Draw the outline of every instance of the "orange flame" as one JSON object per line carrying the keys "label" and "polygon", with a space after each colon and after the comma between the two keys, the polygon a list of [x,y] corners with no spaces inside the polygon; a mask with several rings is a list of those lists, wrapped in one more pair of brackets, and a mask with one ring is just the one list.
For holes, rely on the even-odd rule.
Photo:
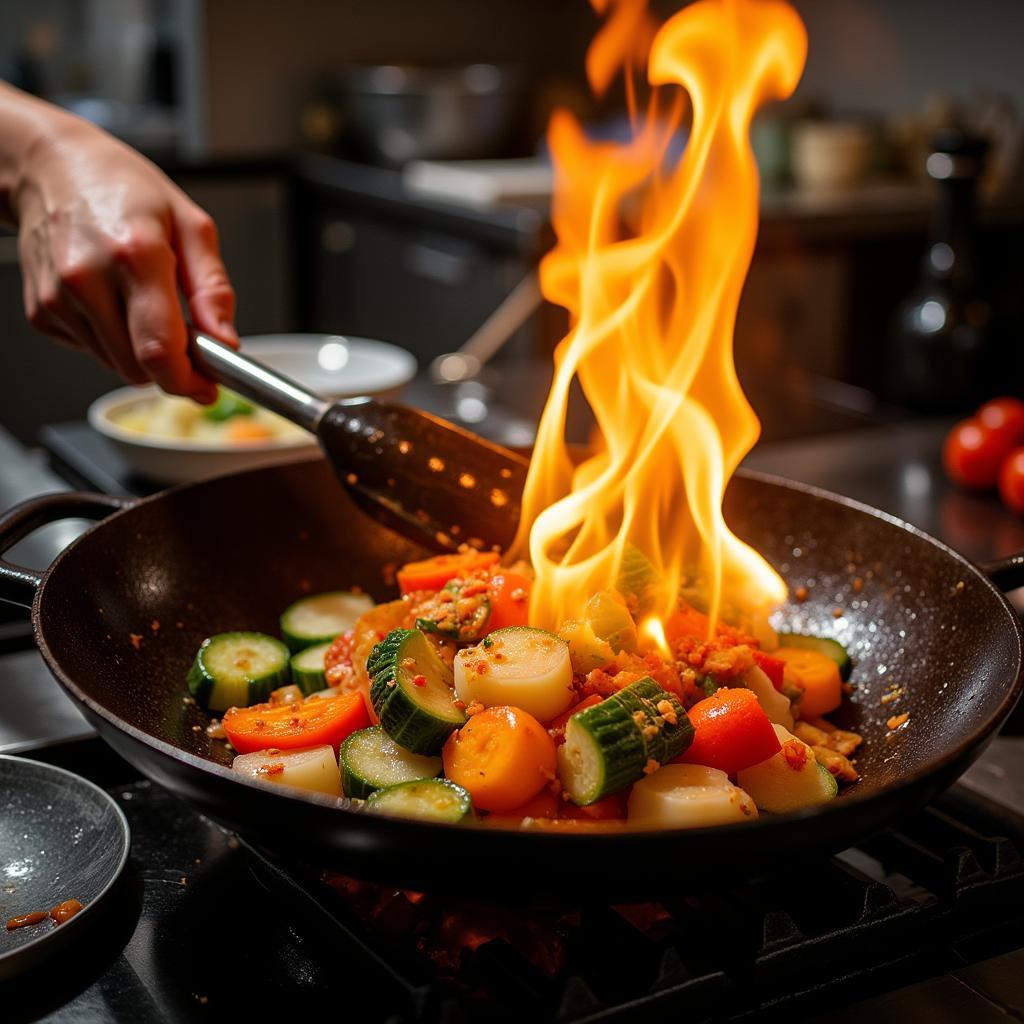
{"label": "orange flame", "polygon": [[[590,141],[570,114],[560,110],[551,121],[549,139],[556,172],[553,217],[558,243],[540,265],[543,293],[569,310],[571,330],[555,351],[555,378],[541,419],[514,553],[528,556],[538,574],[531,601],[531,621],[550,627],[577,615],[591,592],[614,584],[630,545],[642,552],[662,577],[654,612],[664,619],[673,607],[682,582],[701,586],[713,622],[726,598],[737,609],[754,609],[783,600],[785,585],[761,557],[731,533],[721,513],[727,480],[759,435],[759,423],[741,391],[733,363],[732,337],[737,306],[756,238],[759,182],[747,135],[755,107],[768,98],[789,96],[799,80],[806,52],[806,32],[796,13],[781,0],[698,0],[658,28],[647,56],[647,78],[653,88],[647,113],[626,145]],[[649,23],[636,0],[594,0],[609,16],[588,57],[592,84],[602,89],[618,66],[630,71],[637,28]],[[574,468],[564,437],[568,391],[576,376],[597,419],[596,453]],[[683,86],[692,104],[692,124],[683,156],[673,163],[668,149],[686,114],[682,95],[668,86]]]}

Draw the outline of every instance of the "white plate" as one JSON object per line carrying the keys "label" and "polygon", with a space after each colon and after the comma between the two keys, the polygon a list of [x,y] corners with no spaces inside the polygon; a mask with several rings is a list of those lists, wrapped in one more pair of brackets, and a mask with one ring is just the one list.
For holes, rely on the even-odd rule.
{"label": "white plate", "polygon": [[[88,423],[115,446],[134,473],[158,483],[171,484],[201,480],[242,469],[306,457],[319,449],[312,434],[244,445],[214,445],[191,439],[148,436],[115,423],[118,416],[140,402],[151,401],[161,393],[155,386],[122,388],[98,398],[88,409]],[[393,345],[367,339],[325,335],[267,335],[242,338],[242,351],[326,398],[365,396],[394,397],[416,373],[416,361],[410,353]]]}

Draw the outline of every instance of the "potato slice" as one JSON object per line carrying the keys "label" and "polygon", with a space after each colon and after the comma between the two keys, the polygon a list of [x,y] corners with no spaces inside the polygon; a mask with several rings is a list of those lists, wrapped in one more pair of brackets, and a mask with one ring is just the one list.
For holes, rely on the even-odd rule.
{"label": "potato slice", "polygon": [[634,828],[677,828],[714,826],[749,820],[757,817],[757,808],[748,794],[730,782],[724,771],[697,765],[668,764],[635,784],[628,801],[628,822]]}
{"label": "potato slice", "polygon": [[318,792],[333,796],[340,796],[342,792],[340,770],[331,745],[287,750],[269,749],[235,756],[232,766],[234,771],[264,781],[313,792]]}

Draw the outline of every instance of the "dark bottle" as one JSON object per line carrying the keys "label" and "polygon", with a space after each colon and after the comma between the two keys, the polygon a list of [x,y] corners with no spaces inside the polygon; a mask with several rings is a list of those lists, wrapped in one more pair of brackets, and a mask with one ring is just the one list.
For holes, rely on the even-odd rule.
{"label": "dark bottle", "polygon": [[926,163],[927,174],[938,184],[938,196],[928,245],[918,285],[897,313],[892,346],[891,396],[908,408],[928,412],[954,412],[974,408],[986,395],[990,308],[976,293],[974,277],[974,240],[975,196],[987,146],[986,140],[949,128],[937,134]]}

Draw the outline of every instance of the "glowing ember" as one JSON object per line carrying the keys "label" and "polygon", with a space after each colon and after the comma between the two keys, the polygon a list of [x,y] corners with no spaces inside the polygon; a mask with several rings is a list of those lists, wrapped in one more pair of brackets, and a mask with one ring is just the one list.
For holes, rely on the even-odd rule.
{"label": "glowing ember", "polygon": [[[629,99],[638,39],[649,46],[646,75],[653,89],[645,117],[634,117],[634,136],[626,145],[591,142],[571,115],[561,110],[552,120],[549,139],[556,170],[553,220],[559,242],[540,267],[544,296],[570,310],[570,332],[556,350],[555,379],[543,414],[527,484],[516,554],[528,555],[537,572],[530,621],[551,627],[577,614],[589,594],[618,580],[624,558],[641,551],[661,579],[650,610],[664,620],[682,585],[700,588],[713,623],[724,603],[746,611],[781,601],[785,585],[763,559],[728,530],[721,514],[722,497],[729,477],[759,436],[759,423],[742,392],[733,365],[732,338],[736,310],[755,241],[758,215],[758,176],[747,136],[751,118],[761,101],[789,96],[800,77],[806,50],[806,31],[792,8],[777,0],[699,0],[656,29],[639,0],[592,0],[608,17],[588,56],[588,73],[596,92],[605,88],[617,69],[625,71]],[[574,468],[564,441],[567,395],[572,378],[578,377],[597,420],[596,454]],[[669,147],[688,115],[684,94],[672,86],[682,86],[692,105],[692,124],[682,157],[674,160]]]}

